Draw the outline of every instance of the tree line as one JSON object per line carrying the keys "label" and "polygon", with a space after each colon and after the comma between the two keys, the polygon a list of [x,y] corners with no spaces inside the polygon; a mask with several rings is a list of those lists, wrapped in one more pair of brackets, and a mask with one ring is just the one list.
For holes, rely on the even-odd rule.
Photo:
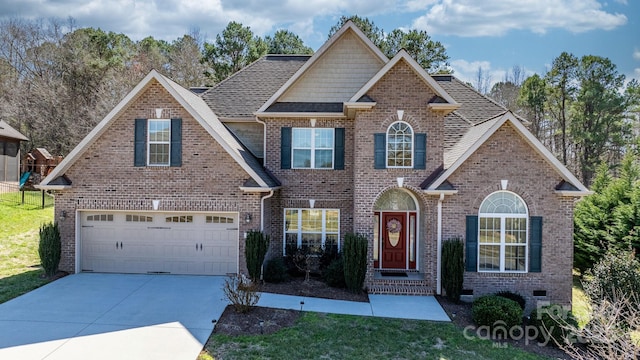
{"label": "tree line", "polygon": [[550,68],[542,75],[535,74],[525,78],[523,69],[515,65],[505,79],[494,84],[489,90],[487,86],[487,76],[480,70],[473,86],[531,122],[530,129],[537,138],[565,165],[588,186],[592,183],[599,164],[604,162],[614,169],[618,168],[626,154],[634,154],[637,158],[640,145],[640,85],[636,79],[626,82],[625,76],[619,73],[615,64],[609,58],[592,55],[586,55],[579,58],[567,52],[563,52],[553,60]]}

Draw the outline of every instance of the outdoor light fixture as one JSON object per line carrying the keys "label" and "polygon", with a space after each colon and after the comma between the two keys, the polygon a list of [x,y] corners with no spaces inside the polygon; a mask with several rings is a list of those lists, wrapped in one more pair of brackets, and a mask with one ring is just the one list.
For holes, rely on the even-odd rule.
{"label": "outdoor light fixture", "polygon": [[247,224],[251,222],[252,221],[252,217],[250,213],[247,213],[245,216],[245,221]]}
{"label": "outdoor light fixture", "polygon": [[67,214],[66,210],[62,210],[60,217],[60,220],[65,220],[67,216]]}

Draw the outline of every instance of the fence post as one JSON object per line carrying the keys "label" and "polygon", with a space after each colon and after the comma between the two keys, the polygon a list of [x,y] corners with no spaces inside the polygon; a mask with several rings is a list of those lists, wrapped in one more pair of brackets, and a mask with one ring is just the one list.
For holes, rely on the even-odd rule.
{"label": "fence post", "polygon": [[22,189],[21,200],[23,206],[25,202],[25,198],[24,189]]}
{"label": "fence post", "polygon": [[45,207],[45,190],[41,190],[42,196],[42,209],[46,208]]}

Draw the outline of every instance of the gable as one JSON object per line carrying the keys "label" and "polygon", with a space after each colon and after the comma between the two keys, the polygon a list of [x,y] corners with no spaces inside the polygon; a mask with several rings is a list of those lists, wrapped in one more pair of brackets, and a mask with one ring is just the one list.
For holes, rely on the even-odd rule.
{"label": "gable", "polygon": [[[441,110],[448,113],[456,109],[460,106],[436,81],[404,50],[401,50],[388,62],[352,96],[349,101],[349,105],[353,104],[367,97],[369,91],[378,85],[381,80],[399,73],[406,79],[410,78],[413,80],[419,81],[428,88],[434,95],[426,99],[420,99],[430,108],[434,110]],[[422,89],[424,86],[412,84],[397,84],[398,92],[402,93],[416,89]],[[375,102],[379,99],[373,99]]]}
{"label": "gable", "polygon": [[[145,189],[155,183],[161,182],[168,192],[178,193],[192,189],[201,189],[211,192],[215,189],[221,188],[235,190],[251,177],[214,138],[210,136],[203,126],[158,83],[154,82],[119,116],[113,119],[103,133],[88,145],[83,155],[69,166],[65,174],[72,182],[73,187],[80,188],[93,187],[97,189],[112,188],[124,193],[132,192],[137,194],[141,189]],[[144,166],[134,167],[134,138],[136,119],[153,120],[156,116],[150,112],[156,108],[163,108],[162,116],[181,120],[182,146],[181,167],[160,166]]]}
{"label": "gable", "polygon": [[351,98],[384,64],[358,36],[352,31],[347,31],[339,38],[313,64],[277,101],[282,102],[344,102]]}
{"label": "gable", "polygon": [[[577,191],[569,191],[557,190],[559,194],[571,196],[584,196],[591,193],[584,185],[541,144],[510,111],[500,117],[472,127],[469,131],[445,156],[453,159],[446,161],[451,164],[430,183],[424,183],[423,187],[427,192],[436,190],[441,185],[448,181],[460,168],[474,162],[471,158],[475,156],[481,147],[485,147],[487,143],[494,151],[485,159],[475,161],[475,163],[486,164],[498,160],[513,161],[516,155],[521,156],[527,156],[532,159],[546,163],[560,179],[572,185]],[[503,134],[506,128],[512,129],[512,133],[506,141],[496,142],[496,134]],[[517,151],[509,148],[511,142],[527,144]],[[526,160],[522,164],[518,163],[522,172],[527,172]],[[503,169],[504,165],[497,164],[497,169]],[[450,154],[451,150],[458,153]],[[484,168],[492,169],[488,165]]]}
{"label": "gable", "polygon": [[49,186],[50,182],[66,173],[69,167],[87,152],[88,147],[98,139],[110,128],[111,124],[130,108],[151,86],[158,85],[157,89],[163,89],[150,92],[152,101],[160,102],[155,106],[146,103],[146,114],[139,115],[141,118],[152,119],[161,117],[165,118],[171,116],[172,108],[162,105],[173,101],[200,125],[234,160],[250,177],[259,189],[270,190],[279,186],[277,180],[270,176],[258,162],[221,123],[213,112],[201,98],[153,70],[100,122],[42,182],[39,187],[43,189],[62,189],[58,187]]}

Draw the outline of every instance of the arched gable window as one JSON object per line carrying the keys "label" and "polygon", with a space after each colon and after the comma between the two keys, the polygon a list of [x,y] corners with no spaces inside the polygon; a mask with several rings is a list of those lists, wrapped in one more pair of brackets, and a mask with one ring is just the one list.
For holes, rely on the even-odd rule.
{"label": "arched gable window", "polygon": [[527,254],[528,248],[528,210],[526,204],[517,194],[507,191],[497,191],[486,197],[480,206],[478,220],[478,271],[495,272],[527,272],[528,258]]}
{"label": "arched gable window", "polygon": [[387,143],[386,164],[387,168],[409,168],[413,167],[413,138],[414,134],[412,128],[408,123],[402,121],[398,121],[391,124],[388,129],[386,143]]}

